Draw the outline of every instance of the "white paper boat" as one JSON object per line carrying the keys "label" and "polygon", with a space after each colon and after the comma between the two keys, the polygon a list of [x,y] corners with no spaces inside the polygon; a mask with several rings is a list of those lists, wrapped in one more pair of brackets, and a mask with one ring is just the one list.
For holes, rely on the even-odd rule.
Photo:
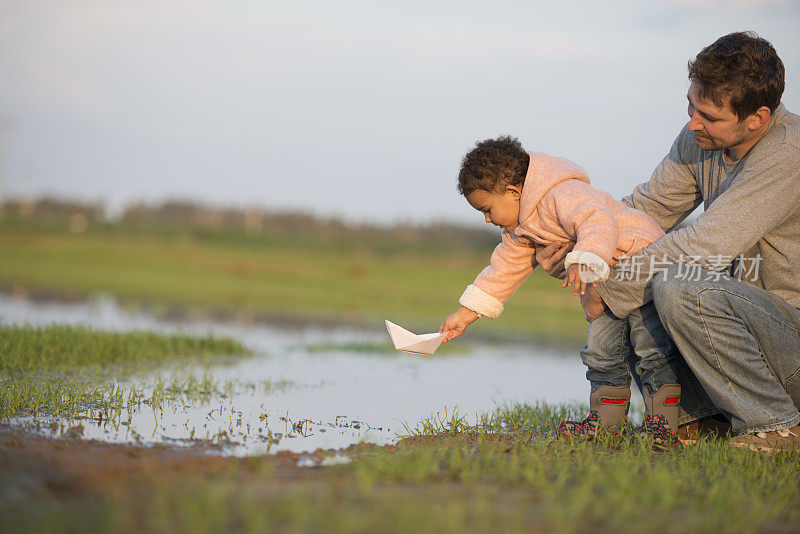
{"label": "white paper boat", "polygon": [[385,320],[387,328],[396,350],[414,354],[429,355],[433,355],[442,342],[445,334],[434,333],[419,335],[413,333],[387,320]]}

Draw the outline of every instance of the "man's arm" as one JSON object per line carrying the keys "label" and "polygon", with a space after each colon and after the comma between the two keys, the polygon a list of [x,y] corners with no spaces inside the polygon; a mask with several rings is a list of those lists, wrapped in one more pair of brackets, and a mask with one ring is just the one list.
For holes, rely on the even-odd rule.
{"label": "man's arm", "polygon": [[572,251],[575,243],[572,241],[564,243],[554,242],[546,246],[538,245],[535,246],[536,253],[535,258],[537,262],[548,275],[558,279],[564,279],[566,274],[564,262],[568,253]]}
{"label": "man's arm", "polygon": [[[642,183],[636,187],[632,194],[621,200],[628,206],[640,210],[650,215],[665,232],[669,230],[688,216],[703,200],[694,172],[694,164],[699,156],[700,150],[692,150],[694,143],[691,133],[685,126],[675,140],[668,154],[654,171],[649,182]],[[570,249],[553,245],[544,249],[537,247],[537,260],[548,274],[557,278],[563,278],[565,272],[563,261]]]}
{"label": "man's arm", "polygon": [[664,268],[668,265],[691,260],[709,270],[724,270],[735,257],[747,251],[795,209],[800,198],[800,149],[783,144],[776,151],[775,146],[756,145],[748,155],[743,168],[735,180],[692,225],[669,233],[634,256],[615,266],[616,275],[596,287],[615,316],[623,316],[652,299],[649,283],[654,271],[653,267]]}

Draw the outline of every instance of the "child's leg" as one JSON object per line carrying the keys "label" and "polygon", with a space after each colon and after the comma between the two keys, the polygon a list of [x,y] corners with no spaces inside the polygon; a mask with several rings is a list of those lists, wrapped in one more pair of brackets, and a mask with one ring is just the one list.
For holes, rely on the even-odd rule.
{"label": "child's leg", "polygon": [[631,345],[629,339],[629,330],[627,321],[618,318],[609,311],[592,320],[589,326],[586,345],[580,353],[582,361],[588,368],[586,375],[591,384],[592,392],[601,386],[624,387],[629,387],[631,379],[626,359],[631,351]]}
{"label": "child's leg", "polygon": [[641,384],[643,395],[647,392],[654,394],[663,386],[669,384],[677,384],[677,378],[673,367],[672,356],[674,345],[660,321],[655,308],[652,302],[633,311],[626,319],[630,334],[630,343],[638,360],[635,370]]}
{"label": "child's leg", "polygon": [[611,432],[618,432],[626,426],[630,399],[630,376],[626,359],[630,349],[627,321],[621,320],[608,312],[593,320],[590,324],[585,348],[580,352],[583,362],[588,368],[586,375],[591,384],[590,407],[589,415],[583,421],[562,421],[557,429],[559,435],[593,440],[599,427],[604,427]]}
{"label": "child's leg", "polygon": [[650,436],[657,445],[669,445],[677,442],[677,433],[680,410],[681,387],[678,383],[672,361],[673,343],[661,324],[654,305],[650,303],[636,310],[626,318],[630,329],[630,340],[633,350],[639,361],[635,368],[641,382],[645,411],[644,422],[639,432]]}
{"label": "child's leg", "polygon": [[[666,359],[676,376],[676,381],[681,387],[681,396],[678,423],[682,425],[702,420],[719,412],[710,399],[675,347]],[[655,338],[662,340],[664,328],[651,304],[637,313],[643,320],[629,325],[632,339],[631,343],[636,345],[639,340],[637,333],[643,327],[647,333],[643,338],[652,337],[651,331],[656,332]],[[653,382],[656,386],[671,380],[670,376],[665,377],[659,373],[655,372],[655,380],[648,379],[650,383],[647,389],[643,388],[639,372],[640,369],[647,376],[653,376],[652,364],[647,364],[640,368],[640,359],[632,348],[627,362],[637,387],[643,395],[653,389]],[[667,341],[655,343],[663,346],[656,356],[656,361],[660,360],[662,355],[667,349]]]}

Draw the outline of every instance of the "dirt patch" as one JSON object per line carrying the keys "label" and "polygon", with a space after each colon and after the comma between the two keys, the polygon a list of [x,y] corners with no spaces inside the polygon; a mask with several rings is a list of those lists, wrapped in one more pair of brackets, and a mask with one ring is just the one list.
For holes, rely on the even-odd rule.
{"label": "dirt patch", "polygon": [[375,445],[361,444],[338,450],[318,450],[308,453],[296,453],[285,451],[272,455],[241,458],[221,456],[219,448],[199,441],[187,447],[175,447],[167,445],[144,446],[111,444],[93,440],[48,438],[17,428],[0,425],[0,480],[24,480],[27,487],[38,487],[57,497],[71,497],[101,493],[113,486],[126,486],[147,485],[154,472],[165,479],[197,473],[237,472],[244,482],[250,477],[263,479],[262,474],[268,471],[270,480],[293,481],[319,479],[322,469],[317,468],[328,457],[356,457],[381,448]]}
{"label": "dirt patch", "polygon": [[231,463],[229,459],[207,454],[211,450],[200,447],[190,447],[182,449],[159,446],[145,447],[116,445],[93,441],[48,438],[35,436],[19,430],[0,427],[0,477],[6,480],[23,480],[27,487],[45,489],[55,497],[73,497],[101,492],[112,485],[135,483],[144,470],[157,470],[165,473],[183,473],[201,470],[218,469],[222,466]]}
{"label": "dirt patch", "polygon": [[[328,487],[341,482],[338,470],[321,467],[328,458],[356,458],[369,456],[380,450],[395,451],[402,448],[429,445],[448,447],[477,443],[477,435],[438,436],[406,438],[397,445],[380,446],[368,444],[360,444],[337,450],[331,449],[302,453],[284,451],[269,455],[242,458],[221,456],[219,447],[199,441],[184,447],[164,445],[146,446],[111,444],[93,440],[50,438],[16,427],[0,424],[0,479],[12,482],[0,490],[0,503],[9,497],[9,487],[22,488],[27,498],[74,499],[94,498],[121,486],[135,494],[138,487],[143,491],[152,484],[155,475],[166,482],[193,475],[213,477],[217,474],[233,475],[244,486],[257,487],[266,493],[285,489],[285,483]],[[493,443],[510,450],[515,444],[511,435],[493,434],[480,437],[486,443]]]}
{"label": "dirt patch", "polygon": [[[218,449],[197,444],[188,447],[120,445],[79,439],[54,439],[0,424],[0,525],[11,520],[12,530],[35,531],[52,522],[74,532],[87,530],[120,532],[165,531],[191,531],[204,532],[240,530],[242,524],[262,521],[266,530],[279,530],[290,525],[306,525],[310,531],[327,530],[349,532],[353,522],[367,522],[364,531],[376,531],[393,517],[416,521],[428,514],[432,503],[444,503],[459,516],[473,512],[473,503],[494,503],[489,509],[493,518],[512,513],[535,514],[527,490],[449,480],[423,484],[374,480],[364,487],[350,466],[320,467],[324,459],[332,457],[367,458],[384,450],[397,451],[397,446],[356,445],[340,450],[319,450],[309,453],[280,452],[276,454],[242,458],[221,456]],[[422,446],[423,440],[408,440],[402,447]],[[455,445],[460,438],[439,440],[441,446]],[[220,528],[207,521],[222,521]]]}

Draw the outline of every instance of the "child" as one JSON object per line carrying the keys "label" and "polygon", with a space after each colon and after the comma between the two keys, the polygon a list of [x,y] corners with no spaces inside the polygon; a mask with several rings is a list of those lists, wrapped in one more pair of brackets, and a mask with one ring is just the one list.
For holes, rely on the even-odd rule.
{"label": "child", "polygon": [[[629,208],[609,195],[590,186],[586,173],[572,161],[543,154],[526,152],[516,138],[501,137],[480,142],[464,157],[458,179],[458,189],[472,207],[484,214],[486,222],[502,227],[502,240],[492,254],[491,262],[459,298],[460,308],[445,319],[440,328],[447,342],[457,337],[480,316],[495,318],[503,311],[503,304],[521,285],[537,265],[534,245],[574,241],[575,245],[564,261],[567,272],[563,287],[575,284],[574,294],[594,291],[593,282],[607,279],[612,265],[621,257],[634,254],[665,233],[646,213]],[[672,343],[660,322],[651,302],[624,318],[618,318],[608,311],[590,322],[585,348],[580,353],[591,385],[590,414],[582,421],[564,421],[559,426],[559,434],[592,439],[599,425],[612,432],[622,429],[626,424],[630,398],[630,376],[626,360],[632,350],[638,360],[635,370],[641,382],[646,411],[644,423],[638,432],[650,434],[658,443],[674,443],[676,439],[680,387],[669,363]]]}

